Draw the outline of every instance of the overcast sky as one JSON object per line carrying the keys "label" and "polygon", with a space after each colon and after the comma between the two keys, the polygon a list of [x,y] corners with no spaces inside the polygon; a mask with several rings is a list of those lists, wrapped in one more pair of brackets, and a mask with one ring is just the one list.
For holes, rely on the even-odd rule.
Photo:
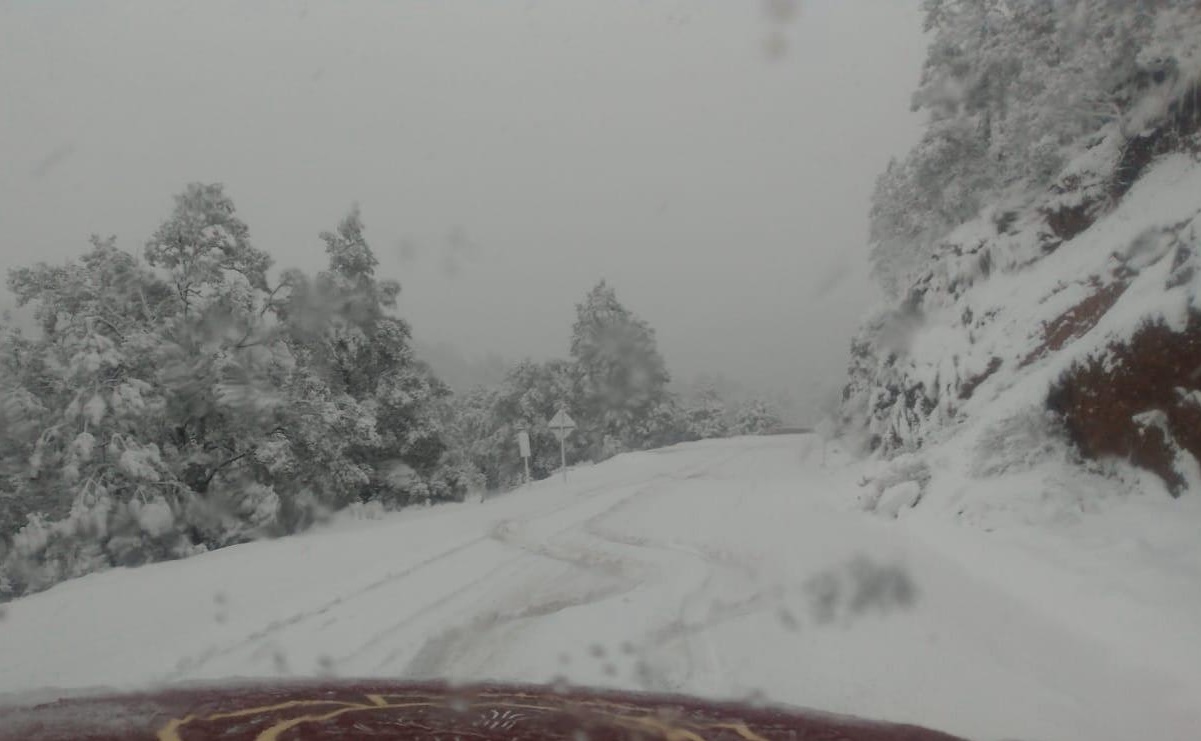
{"label": "overcast sky", "polygon": [[867,202],[876,173],[915,142],[920,121],[907,110],[924,51],[916,0],[806,0],[789,16],[787,2],[608,0],[345,2],[66,2],[0,0],[0,268],[79,255],[90,233],[117,234],[123,248],[138,251],[187,181],[223,181],[258,245],[282,266],[318,270],[325,259],[317,233],[332,227],[357,201],[385,276],[402,281],[402,311],[421,340],[453,343],[470,355],[492,350],[508,358],[566,356],[575,303],[602,276],[616,286],[620,300],[654,325],[668,365],[679,377],[717,371],[752,387],[788,389],[803,399],[840,382],[850,333],[877,295],[866,276]]}

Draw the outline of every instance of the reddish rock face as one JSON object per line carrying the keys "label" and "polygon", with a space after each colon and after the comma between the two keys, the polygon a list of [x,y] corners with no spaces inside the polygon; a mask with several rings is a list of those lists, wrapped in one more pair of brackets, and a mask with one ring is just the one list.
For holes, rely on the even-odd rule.
{"label": "reddish rock face", "polygon": [[1116,280],[1106,285],[1100,285],[1097,281],[1093,281],[1095,292],[1044,327],[1043,342],[1037,353],[1060,350],[1070,341],[1086,333],[1092,329],[1121,296],[1127,285],[1124,281]]}
{"label": "reddish rock face", "polygon": [[911,726],[880,724],[838,716],[709,702],[686,698],[577,690],[556,692],[547,688],[494,686],[451,688],[444,685],[377,682],[310,683],[174,689],[156,693],[63,700],[30,708],[0,708],[0,739],[59,740],[157,739],[165,741],[204,739],[291,741],[302,739],[513,739],[585,741],[676,739],[683,741],[754,741],[815,739],[849,741],[956,741],[951,736]]}
{"label": "reddish rock face", "polygon": [[1120,198],[1130,189],[1153,159],[1157,156],[1175,151],[1196,151],[1197,142],[1191,139],[1201,128],[1201,80],[1188,87],[1169,107],[1167,121],[1149,132],[1141,133],[1128,140],[1115,170],[1110,189],[1110,196],[1115,199]]}
{"label": "reddish rock face", "polygon": [[1184,331],[1177,333],[1162,324],[1145,325],[1128,342],[1110,346],[1106,358],[1091,358],[1087,363],[1073,367],[1058,383],[1049,396],[1048,407],[1062,415],[1070,436],[1083,454],[1091,458],[1118,456],[1158,474],[1177,495],[1186,484],[1179,465],[1183,453],[1201,461],[1201,313],[1192,313]]}

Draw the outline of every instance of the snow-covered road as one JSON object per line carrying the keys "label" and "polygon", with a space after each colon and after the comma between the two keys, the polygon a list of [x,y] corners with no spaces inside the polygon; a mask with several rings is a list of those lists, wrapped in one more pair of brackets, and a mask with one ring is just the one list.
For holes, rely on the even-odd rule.
{"label": "snow-covered road", "polygon": [[0,626],[0,693],[47,687],[142,686],[189,680],[235,677],[336,675],[551,681],[765,700],[926,725],[977,739],[1191,739],[1201,723],[1200,683],[1158,664],[1131,660],[1129,651],[1087,628],[1088,613],[1068,621],[1073,594],[1031,596],[1018,568],[983,577],[977,564],[1006,556],[979,543],[957,551],[954,539],[931,544],[929,531],[852,512],[834,504],[850,486],[851,468],[822,468],[806,435],[705,442],[626,456],[487,501],[409,511],[375,521],[343,521],[304,536],[237,546],[184,561],[88,576],[7,605]]}

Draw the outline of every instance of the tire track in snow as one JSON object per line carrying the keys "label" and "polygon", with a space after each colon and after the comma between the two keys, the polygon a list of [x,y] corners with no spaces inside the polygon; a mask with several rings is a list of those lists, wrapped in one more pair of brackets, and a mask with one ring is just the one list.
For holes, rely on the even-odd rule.
{"label": "tire track in snow", "polygon": [[[490,644],[495,633],[515,623],[549,616],[570,608],[579,607],[628,592],[644,582],[630,572],[634,569],[628,559],[611,558],[577,547],[557,548],[550,544],[554,539],[579,528],[579,520],[574,520],[536,542],[520,537],[525,531],[510,520],[497,523],[489,537],[504,545],[517,549],[523,554],[565,564],[571,568],[594,573],[611,584],[582,590],[572,585],[565,596],[555,596],[509,610],[490,608],[477,609],[477,613],[464,623],[446,628],[428,640],[406,666],[404,676],[414,678],[427,678],[447,675],[454,657]],[[537,579],[516,581],[508,592],[522,601],[542,583]],[[625,495],[588,519],[599,517],[644,492],[645,486]],[[548,519],[568,509],[563,507],[534,519]],[[381,666],[394,661],[399,652],[395,651],[382,661]],[[577,502],[577,508],[585,505]]]}
{"label": "tire track in snow", "polygon": [[[447,628],[426,642],[405,670],[405,676],[423,677],[432,676],[433,669],[443,663],[442,657],[454,647],[476,635],[495,630],[515,621],[548,615],[570,607],[582,605],[628,591],[642,582],[628,574],[628,563],[577,549],[549,547],[550,541],[578,527],[580,522],[574,519],[538,542],[519,537],[523,530],[514,519],[497,521],[484,538],[519,551],[519,555],[507,560],[499,567],[421,609],[421,611],[377,634],[352,654],[357,655],[404,628],[415,619],[428,615],[462,595],[487,582],[504,567],[524,557],[534,557],[563,563],[573,568],[594,572],[603,578],[620,580],[621,584],[585,591],[582,595],[557,598],[503,614],[496,610],[486,610],[462,625]],[[569,511],[594,505],[595,493],[604,490],[612,491],[612,487],[595,487],[578,494],[584,501],[573,501],[532,518],[527,523],[550,519]],[[644,485],[627,494],[588,519],[595,519],[643,493],[649,486]],[[393,649],[375,667],[380,670],[400,657],[402,649]],[[520,581],[510,592],[517,594],[527,593],[524,588],[528,581]],[[618,492],[631,486],[618,486]]]}
{"label": "tire track in snow", "polygon": [[[492,580],[498,575],[509,569],[524,558],[524,554],[519,554],[505,560],[480,576],[425,604],[415,612],[382,630],[377,632],[350,653],[339,659],[336,663],[349,661],[372,649],[378,649],[382,641],[417,621],[432,614],[467,593]],[[399,655],[400,650],[393,650],[374,666],[379,669],[389,664]]]}
{"label": "tire track in snow", "polygon": [[[500,521],[487,533],[465,541],[397,571],[387,573],[382,577],[349,593],[335,597],[313,608],[299,612],[286,618],[274,620],[241,638],[221,646],[214,646],[195,654],[182,656],[172,670],[159,677],[156,681],[167,682],[179,681],[200,670],[213,661],[252,647],[286,630],[316,618],[324,616],[361,596],[397,583],[444,560],[490,540],[506,541],[496,536],[506,521]],[[571,501],[539,515],[536,519],[545,519],[575,508],[589,505],[598,492],[610,491],[615,487],[610,483],[595,486],[573,493]],[[481,577],[463,586],[452,595],[441,598],[422,609],[421,614],[427,614],[456,596],[486,581],[487,577]],[[537,549],[524,549],[534,554],[587,567],[587,559],[573,560],[566,556],[558,556],[550,551],[539,553]],[[402,628],[409,621],[402,621],[376,636],[382,638]],[[351,659],[370,646],[370,642],[358,648],[344,659]],[[618,487],[625,487],[637,484],[638,478]],[[593,563],[592,567],[605,568],[605,564]],[[659,474],[656,478],[673,476],[669,474]],[[559,532],[572,529],[570,525]]]}
{"label": "tire track in snow", "polygon": [[[682,595],[676,617],[646,632],[634,652],[643,657],[668,650],[673,644],[682,643],[685,672],[683,677],[673,680],[668,676],[671,672],[652,668],[643,660],[638,678],[645,690],[676,691],[695,684],[698,678],[723,676],[724,663],[714,641],[704,634],[717,625],[778,607],[786,619],[792,619],[791,613],[781,606],[785,596],[782,588],[765,590],[758,584],[761,574],[751,561],[716,549],[668,542],[659,543],[648,537],[621,533],[601,527],[600,521],[635,503],[631,498],[585,522],[584,528],[590,535],[610,543],[630,548],[646,549],[675,559],[672,569],[660,569],[677,577],[686,570],[692,571],[692,586]],[[679,482],[687,482],[713,474],[719,470],[730,476],[730,462],[747,457],[748,450],[738,450],[713,463],[670,477]],[[740,467],[736,478],[754,481],[752,460]],[[731,586],[751,594],[730,600],[725,598]],[[702,642],[699,646],[694,642],[699,634]],[[716,586],[719,582],[727,586],[721,589]],[[749,470],[743,476],[742,467]]]}
{"label": "tire track in snow", "polygon": [[488,540],[489,536],[483,535],[461,543],[396,572],[392,572],[348,594],[335,597],[314,608],[297,613],[287,618],[273,621],[240,639],[221,647],[213,647],[193,656],[184,656],[178,661],[174,670],[154,681],[158,682],[173,682],[185,678],[190,673],[200,669],[212,660],[231,654],[260,642],[277,633],[306,621],[319,617],[358,597],[402,580],[425,568]]}
{"label": "tire track in snow", "polygon": [[[581,591],[568,597],[557,596],[506,612],[488,608],[462,624],[448,628],[426,642],[406,667],[404,675],[415,678],[446,675],[454,657],[493,644],[495,633],[517,623],[551,616],[570,608],[581,607],[629,592],[650,582],[656,574],[666,573],[661,556],[649,560],[630,556],[631,546],[669,553],[680,553],[680,549],[628,542],[618,537],[605,537],[597,524],[645,495],[653,493],[666,482],[669,487],[711,473],[746,453],[739,449],[714,461],[680,471],[661,474],[581,520],[575,519],[536,540],[529,533],[531,524],[552,518],[569,510],[584,508],[592,504],[595,497],[558,508],[533,518],[523,528],[511,520],[501,521],[493,528],[492,537],[499,542],[530,554],[566,564],[570,567],[596,573],[603,578],[615,579],[618,583]],[[539,583],[516,584],[510,592],[524,599]],[[556,546],[553,542],[568,534],[573,536],[568,546]],[[702,590],[711,576],[707,570],[700,578],[701,585],[692,591]],[[579,542],[579,534],[593,540],[592,548]],[[619,553],[613,554],[611,546],[617,546]],[[617,491],[630,486],[617,486]]]}
{"label": "tire track in snow", "polygon": [[[677,576],[686,569],[694,572],[690,580],[693,584],[682,596],[674,618],[646,632],[635,644],[634,653],[644,658],[640,679],[644,689],[658,691],[676,691],[694,683],[695,678],[721,676],[724,663],[712,640],[705,637],[699,647],[693,644],[694,637],[721,623],[771,608],[772,600],[753,588],[751,597],[727,603],[714,598],[719,575],[734,575],[741,584],[753,584],[757,572],[749,565],[737,560],[714,555],[701,548],[671,544],[658,544],[645,538],[611,533],[594,526],[588,530],[592,534],[608,542],[634,548],[646,549],[677,560],[670,573]],[[664,651],[677,642],[682,643],[686,673],[682,679],[671,681],[667,671],[653,669],[645,663],[645,657]],[[703,619],[695,617],[705,612]],[[657,559],[662,566],[662,556]]]}
{"label": "tire track in snow", "polygon": [[568,609],[582,606],[629,591],[621,585],[585,591],[574,597],[547,600],[533,603],[521,609],[507,613],[496,610],[478,615],[466,624],[449,628],[426,642],[406,667],[404,676],[415,679],[438,678],[447,675],[448,660],[457,652],[464,653],[491,642],[491,636],[497,631],[517,622],[550,616]]}
{"label": "tire track in snow", "polygon": [[[281,631],[317,617],[323,616],[353,599],[404,579],[443,560],[489,540],[495,540],[495,525],[489,532],[460,543],[400,570],[387,573],[382,577],[347,594],[328,600],[317,607],[305,610],[283,619],[274,620],[244,637],[222,647],[212,647],[192,657],[182,657],[173,671],[163,676],[159,681],[177,681],[186,677],[187,673],[201,668],[211,660],[228,655],[251,644],[262,641]],[[603,484],[574,493],[573,499],[583,498],[612,487]],[[549,516],[581,505],[581,501],[571,501],[539,516]],[[481,580],[477,579],[470,584],[478,584]]]}

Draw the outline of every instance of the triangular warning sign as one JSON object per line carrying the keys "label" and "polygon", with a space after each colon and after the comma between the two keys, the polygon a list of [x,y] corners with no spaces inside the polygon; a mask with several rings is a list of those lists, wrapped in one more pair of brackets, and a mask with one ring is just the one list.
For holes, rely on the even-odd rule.
{"label": "triangular warning sign", "polygon": [[577,425],[567,413],[563,409],[559,409],[549,422],[548,425],[551,430],[570,430],[575,429]]}

